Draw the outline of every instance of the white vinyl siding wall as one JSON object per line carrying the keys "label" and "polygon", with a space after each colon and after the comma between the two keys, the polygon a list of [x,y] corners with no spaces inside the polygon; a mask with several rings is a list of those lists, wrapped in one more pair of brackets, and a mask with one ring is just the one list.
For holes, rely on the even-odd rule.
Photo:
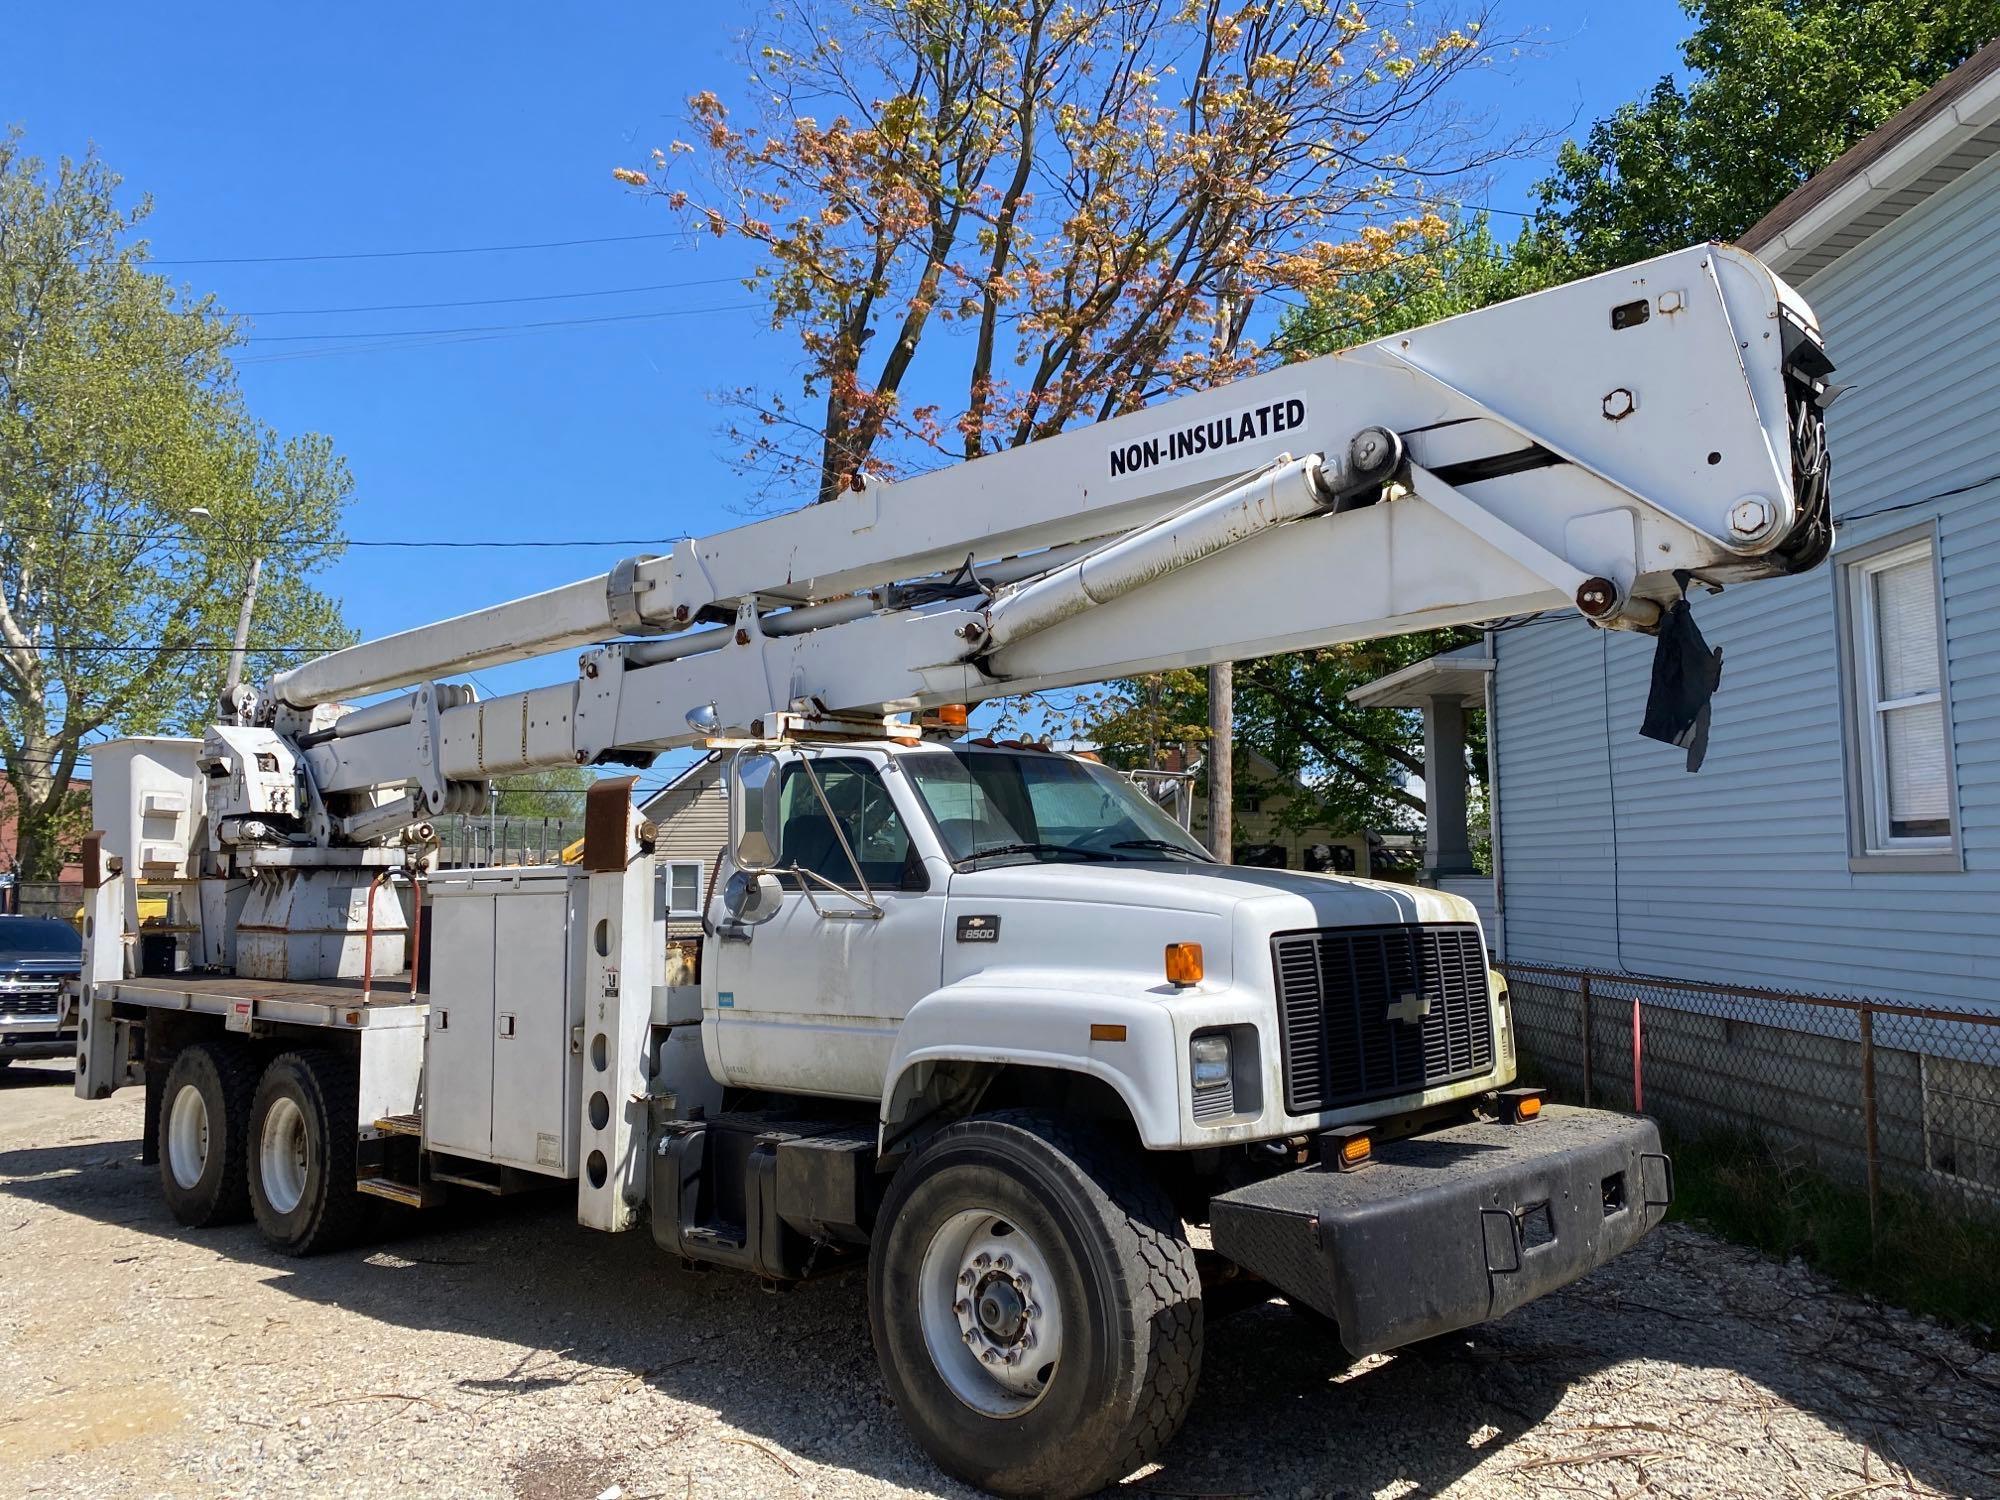
{"label": "white vinyl siding wall", "polygon": [[[2000,163],[1986,162],[1800,287],[1820,316],[1845,393],[1828,413],[1840,541],[1832,564],[1805,576],[1693,596],[1697,622],[1726,655],[1707,766],[1689,776],[1680,751],[1639,738],[1653,642],[1568,621],[1532,624],[1496,635],[1495,725],[1505,940],[1509,959],[1724,981],[2000,1006],[2000,256]],[[1903,812],[1955,809],[1957,850],[1950,860],[1905,860],[1886,871],[1857,858],[1845,726],[1859,706],[1842,704],[1855,679],[1843,674],[1840,590],[1879,543],[1919,531],[1934,538],[1942,607],[1945,780],[1927,779],[1920,734],[1911,735]],[[1922,650],[1903,642],[1892,687],[1909,687],[1925,675]]]}

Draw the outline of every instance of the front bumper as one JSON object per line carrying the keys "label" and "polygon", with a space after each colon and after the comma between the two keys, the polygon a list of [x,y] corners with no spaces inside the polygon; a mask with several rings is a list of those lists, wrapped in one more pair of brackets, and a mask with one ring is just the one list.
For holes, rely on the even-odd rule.
{"label": "front bumper", "polygon": [[77,1050],[77,1035],[74,1023],[62,1028],[51,1026],[45,1028],[24,1026],[8,1030],[0,1022],[0,1060],[71,1057]]}
{"label": "front bumper", "polygon": [[1377,1352],[1488,1321],[1578,1278],[1628,1248],[1660,1221],[1672,1196],[1672,1170],[1652,1121],[1552,1105],[1527,1124],[1471,1123],[1380,1145],[1370,1166],[1349,1173],[1314,1165],[1217,1196],[1209,1206],[1215,1251],[1337,1322],[1343,1344],[1356,1355]]}

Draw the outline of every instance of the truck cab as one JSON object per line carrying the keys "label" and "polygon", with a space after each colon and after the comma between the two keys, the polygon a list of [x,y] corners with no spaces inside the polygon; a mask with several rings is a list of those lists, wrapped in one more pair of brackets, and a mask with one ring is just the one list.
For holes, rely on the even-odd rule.
{"label": "truck cab", "polygon": [[1108,1087],[1145,1150],[1198,1151],[1321,1131],[1357,1115],[1405,1114],[1500,1089],[1512,1081],[1514,1060],[1504,986],[1489,971],[1477,915],[1463,899],[1421,887],[1221,864],[1128,779],[1092,758],[1024,745],[873,740],[736,752],[729,767],[737,822],[712,895],[703,987],[704,1045],[711,1072],[728,1086],[878,1102],[886,1137],[971,1066],[1078,1075]]}

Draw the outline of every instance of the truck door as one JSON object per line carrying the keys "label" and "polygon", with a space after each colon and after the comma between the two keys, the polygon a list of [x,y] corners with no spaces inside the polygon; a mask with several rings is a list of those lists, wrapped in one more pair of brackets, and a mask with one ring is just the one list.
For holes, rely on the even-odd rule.
{"label": "truck door", "polygon": [[810,775],[803,757],[788,760],[780,770],[775,868],[804,872],[787,874],[778,915],[720,944],[714,1020],[722,1065],[733,1085],[878,1100],[898,1026],[909,1007],[939,984],[946,893],[911,833],[912,815],[899,805],[876,760],[861,754],[814,757]]}

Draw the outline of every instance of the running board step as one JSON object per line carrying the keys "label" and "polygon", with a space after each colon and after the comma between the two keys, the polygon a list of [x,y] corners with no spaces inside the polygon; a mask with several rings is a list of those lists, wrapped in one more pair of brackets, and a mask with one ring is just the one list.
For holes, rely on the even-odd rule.
{"label": "running board step", "polygon": [[414,1208],[427,1208],[442,1202],[445,1194],[428,1183],[415,1185],[384,1177],[374,1177],[357,1180],[356,1191]]}
{"label": "running board step", "polygon": [[403,1114],[379,1118],[373,1122],[373,1128],[382,1135],[422,1137],[422,1117],[420,1112]]}
{"label": "running board step", "polygon": [[506,1181],[498,1181],[442,1170],[433,1164],[429,1175],[433,1181],[463,1187],[496,1196],[506,1196],[521,1189]]}

